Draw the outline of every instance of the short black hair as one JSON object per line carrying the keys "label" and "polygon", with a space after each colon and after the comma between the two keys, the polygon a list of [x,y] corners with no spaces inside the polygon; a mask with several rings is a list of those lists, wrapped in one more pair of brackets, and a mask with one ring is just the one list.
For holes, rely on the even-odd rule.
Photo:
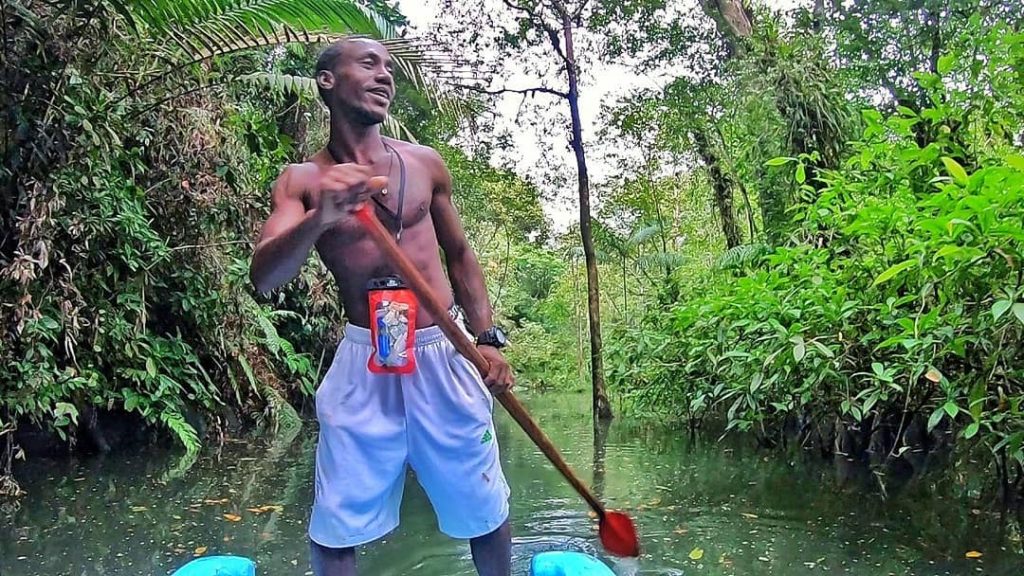
{"label": "short black hair", "polygon": [[[369,36],[359,35],[351,35],[331,43],[326,48],[322,50],[317,59],[314,76],[318,76],[321,71],[328,71],[333,73],[338,60],[342,54],[346,46],[353,41],[370,38]],[[318,91],[325,104],[327,103],[326,91],[318,86]]]}

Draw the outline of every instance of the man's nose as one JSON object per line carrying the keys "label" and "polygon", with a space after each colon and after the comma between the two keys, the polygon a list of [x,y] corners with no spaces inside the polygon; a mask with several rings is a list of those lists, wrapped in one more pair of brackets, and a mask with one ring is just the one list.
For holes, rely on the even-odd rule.
{"label": "man's nose", "polygon": [[393,73],[386,68],[382,67],[378,70],[375,78],[378,82],[385,83],[390,86],[393,85]]}

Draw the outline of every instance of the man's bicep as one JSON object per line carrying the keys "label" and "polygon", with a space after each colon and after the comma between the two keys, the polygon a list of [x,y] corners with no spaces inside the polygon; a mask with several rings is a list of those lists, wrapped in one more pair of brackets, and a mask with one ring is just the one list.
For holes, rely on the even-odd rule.
{"label": "man's bicep", "polygon": [[441,247],[449,258],[460,256],[468,247],[468,242],[458,213],[453,201],[451,177],[439,154],[435,160],[434,175],[435,185],[431,202],[431,211],[439,243]]}
{"label": "man's bicep", "polygon": [[301,198],[301,187],[293,172],[294,168],[288,167],[274,183],[271,194],[271,213],[262,228],[259,241],[261,243],[281,234],[301,221],[305,214],[306,207]]}

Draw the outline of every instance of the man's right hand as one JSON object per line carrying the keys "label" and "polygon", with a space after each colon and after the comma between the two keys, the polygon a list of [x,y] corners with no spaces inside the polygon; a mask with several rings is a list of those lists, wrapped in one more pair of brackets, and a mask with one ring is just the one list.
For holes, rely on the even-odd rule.
{"label": "man's right hand", "polygon": [[319,184],[320,190],[320,203],[317,209],[317,221],[322,229],[327,229],[348,218],[366,202],[369,198],[387,185],[388,179],[384,176],[371,177],[371,167],[348,163],[336,165],[321,171]]}

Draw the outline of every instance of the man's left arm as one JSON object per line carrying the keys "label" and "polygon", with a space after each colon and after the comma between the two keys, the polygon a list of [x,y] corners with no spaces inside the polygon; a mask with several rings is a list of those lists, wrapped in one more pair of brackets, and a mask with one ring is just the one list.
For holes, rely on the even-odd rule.
{"label": "man's left arm", "polygon": [[[450,174],[442,158],[434,151],[430,152],[434,187],[431,202],[431,213],[440,247],[445,253],[448,271],[456,303],[464,309],[470,329],[475,337],[493,326],[493,314],[482,269],[477,258],[466,237],[463,227],[452,200],[452,183]],[[483,378],[493,393],[498,394],[510,388],[514,382],[514,376],[503,355],[497,348],[480,344],[479,349],[492,368]]]}

